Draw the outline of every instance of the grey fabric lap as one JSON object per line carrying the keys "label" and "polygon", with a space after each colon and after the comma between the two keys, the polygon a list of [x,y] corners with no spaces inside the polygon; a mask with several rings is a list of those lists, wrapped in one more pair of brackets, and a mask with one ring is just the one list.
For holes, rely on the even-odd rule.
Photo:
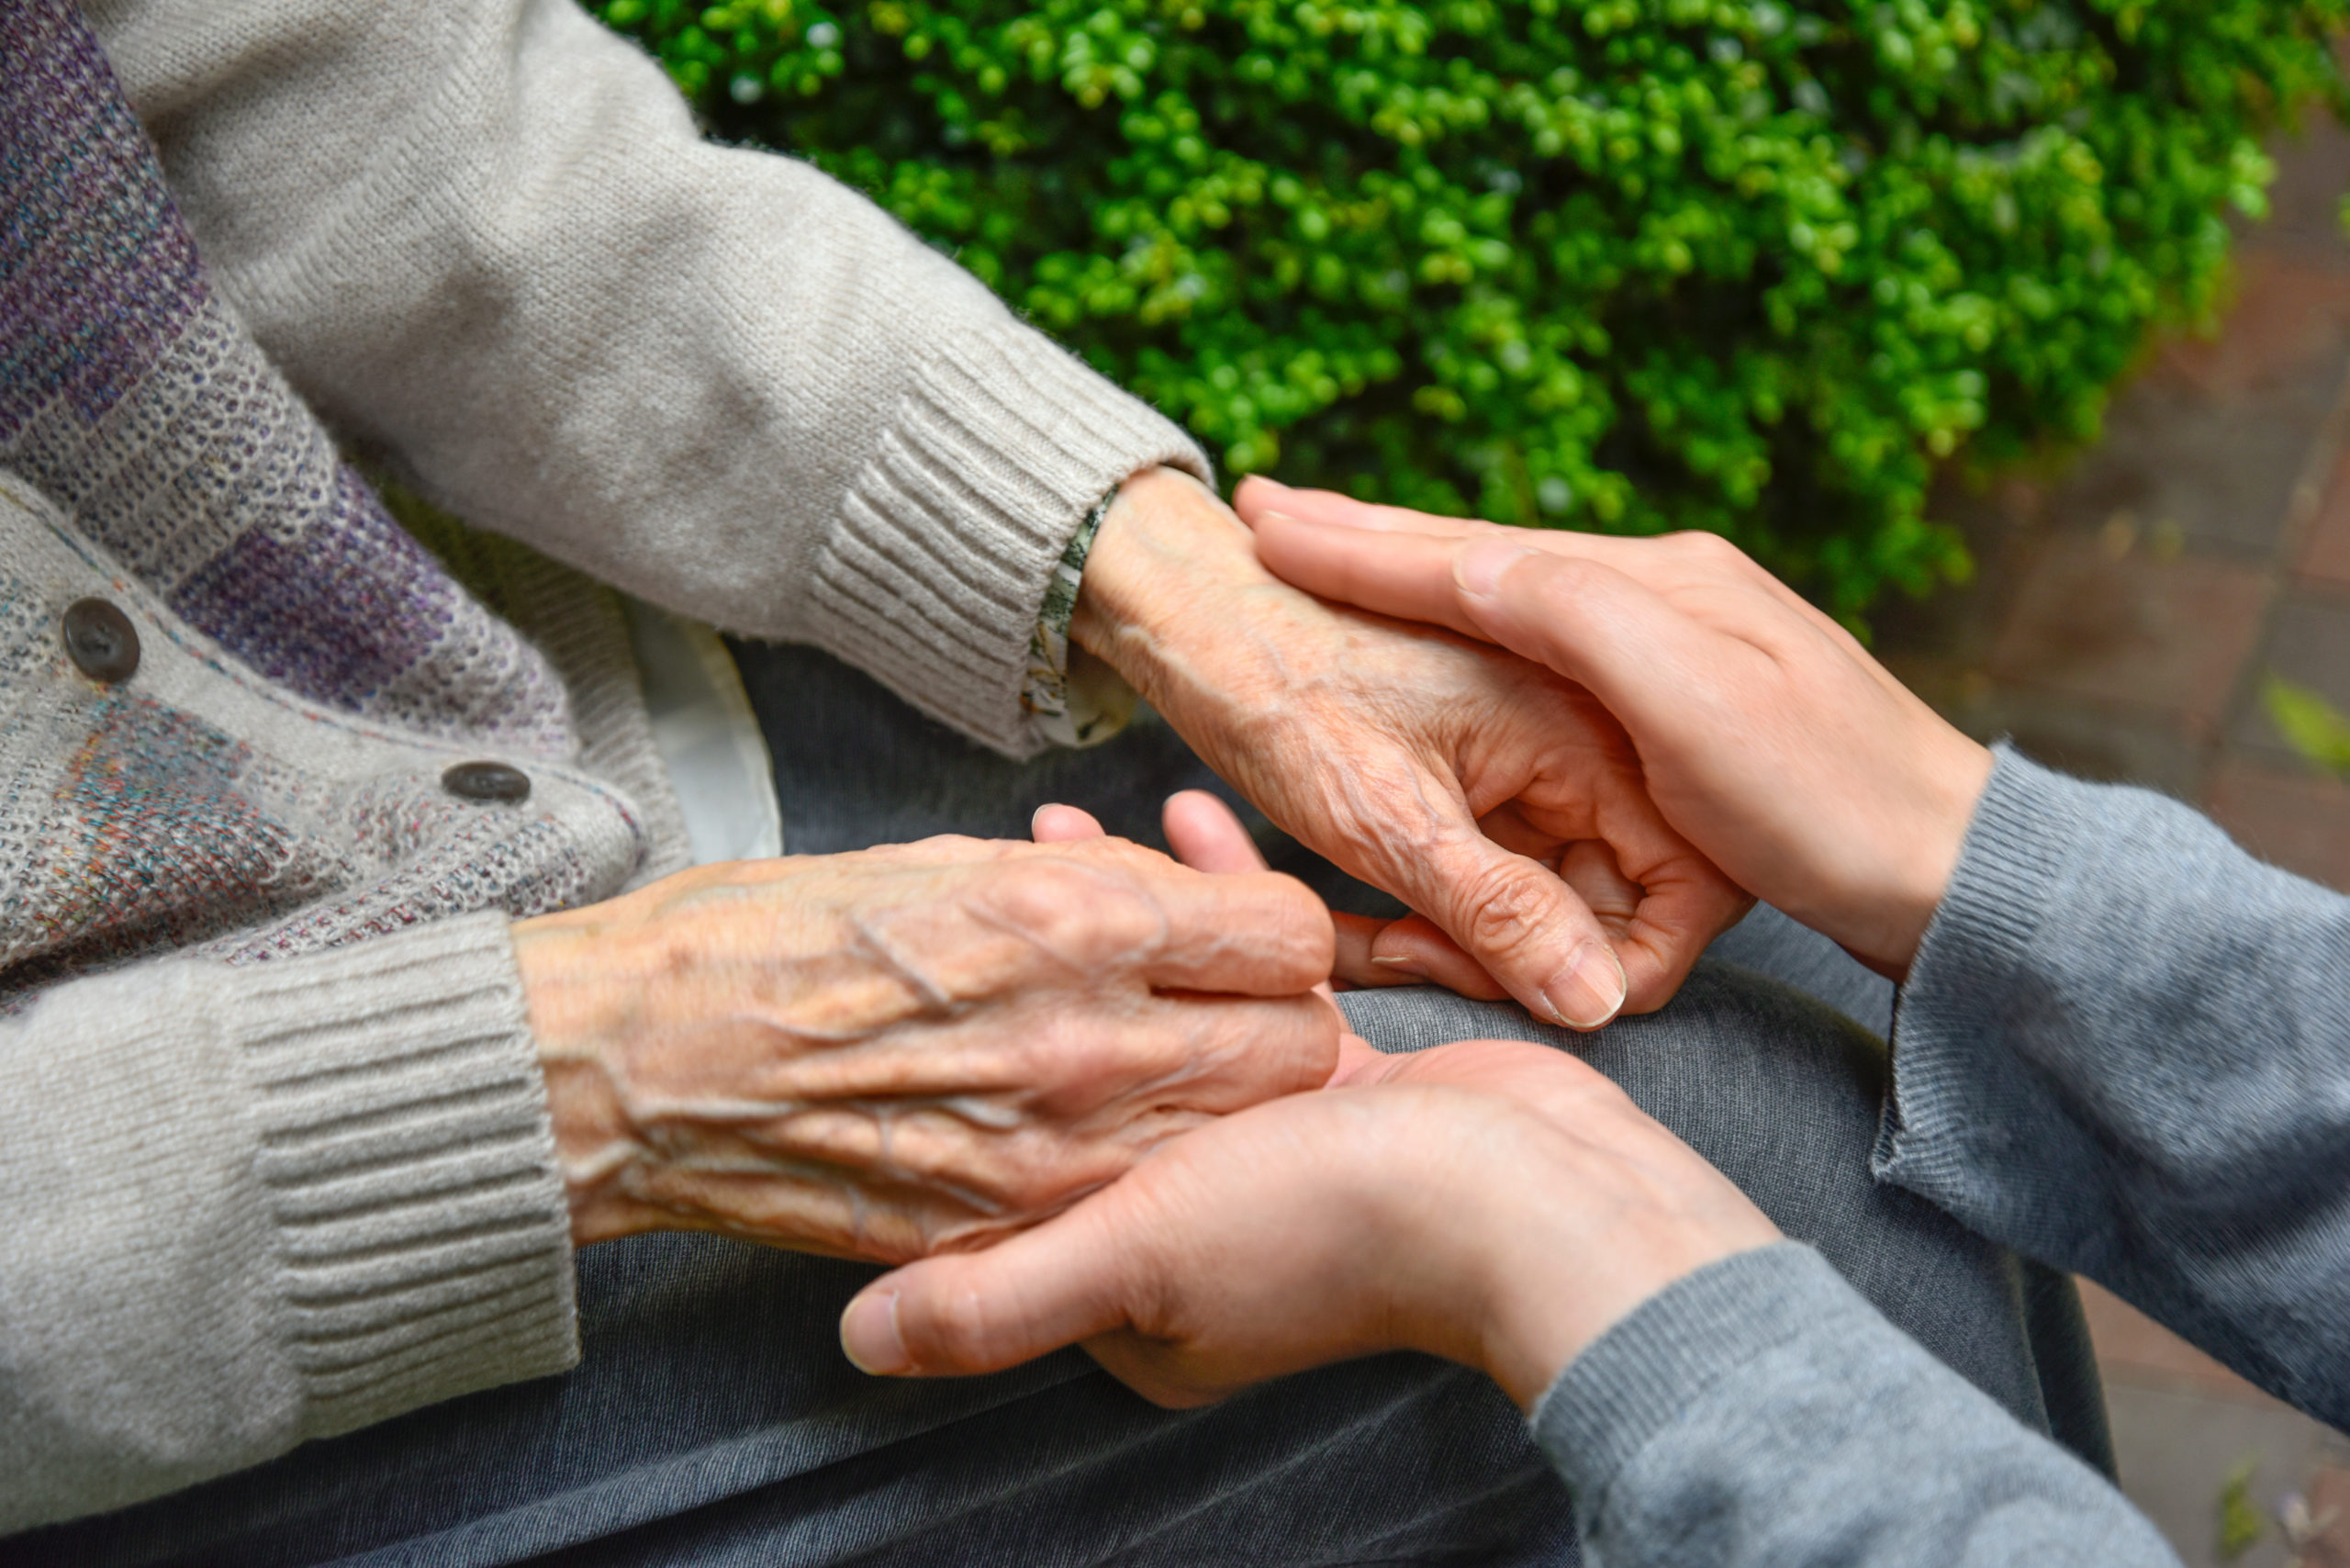
{"label": "grey fabric lap", "polygon": [[[1567,1498],[1509,1404],[1482,1377],[1417,1355],[1385,1356],[1286,1379],[1204,1411],[1158,1412],[1069,1351],[998,1377],[932,1384],[874,1382],[846,1365],[834,1338],[838,1311],[872,1270],[701,1237],[657,1235],[588,1249],[578,1262],[586,1361],[566,1376],[502,1388],[300,1450],[277,1462],[134,1510],[0,1544],[0,1562],[96,1566],[160,1563],[701,1564],[943,1563],[1095,1564],[1573,1563],[1576,1554]],[[1521,1012],[1420,988],[1346,995],[1348,1015],[1380,1048],[1401,1051],[1483,1034],[1530,1037],[1581,1053],[1745,1187],[1790,1234],[1814,1243],[1899,1326],[2023,1418],[2101,1459],[2102,1412],[2070,1287],[1978,1239],[1908,1193],[1875,1187],[1866,1171],[1885,1069],[1882,1026],[1891,990],[1817,937],[1766,910],[1730,935],[1666,1011],[1579,1038],[1535,1025]],[[790,850],[843,849],[937,832],[1020,833],[1034,804],[1062,798],[1095,809],[1114,830],[1149,839],[1166,791],[1216,782],[1161,725],[1092,751],[1004,764],[895,704],[862,676],[800,650],[737,653],[777,753]],[[1304,857],[1259,821],[1260,842],[1337,896],[1376,908],[1379,896]],[[1796,978],[1835,1006],[1779,983]]]}

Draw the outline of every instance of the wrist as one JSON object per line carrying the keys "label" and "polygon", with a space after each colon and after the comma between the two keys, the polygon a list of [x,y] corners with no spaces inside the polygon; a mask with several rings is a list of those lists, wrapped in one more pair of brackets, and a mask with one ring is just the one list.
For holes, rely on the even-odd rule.
{"label": "wrist", "polygon": [[1147,699],[1161,706],[1177,696],[1173,674],[1186,664],[1172,653],[1196,611],[1222,609],[1207,623],[1235,624],[1229,599],[1237,592],[1291,593],[1258,563],[1248,529],[1204,486],[1187,474],[1162,466],[1127,479],[1102,517],[1092,542],[1069,627],[1070,641],[1113,667]]}
{"label": "wrist", "polygon": [[575,1246],[654,1229],[651,1217],[619,1190],[619,1177],[639,1148],[625,1105],[599,1047],[621,1023],[630,985],[617,983],[615,954],[576,913],[520,922],[511,929],[515,959],[521,979],[526,1012],[542,1071]]}
{"label": "wrist", "polygon": [[1864,899],[1856,901],[1863,913],[1838,939],[1861,960],[1897,981],[1905,979],[1928,928],[1946,895],[1961,858],[1969,826],[1996,765],[1991,752],[1930,714],[1929,733],[1919,748],[1921,762],[1912,774],[1899,826],[1892,835],[1883,862],[1889,874]]}
{"label": "wrist", "polygon": [[1662,1128],[1612,1127],[1605,1116],[1588,1123],[1589,1137],[1570,1132],[1527,1108],[1539,1129],[1523,1128],[1494,1176],[1446,1207],[1470,1250],[1460,1267],[1473,1294],[1475,1341],[1471,1360],[1528,1413],[1568,1365],[1643,1303],[1714,1261],[1783,1239],[1776,1226],[1727,1178]]}

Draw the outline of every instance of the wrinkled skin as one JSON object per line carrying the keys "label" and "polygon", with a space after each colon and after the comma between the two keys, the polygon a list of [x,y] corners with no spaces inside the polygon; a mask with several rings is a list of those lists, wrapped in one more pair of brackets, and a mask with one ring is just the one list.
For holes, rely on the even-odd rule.
{"label": "wrinkled skin", "polygon": [[1955,868],[1975,808],[1992,773],[1992,756],[1907,690],[1845,631],[1725,541],[1707,533],[1623,540],[1440,518],[1252,480],[1237,498],[1256,527],[1260,559],[1302,588],[1381,613],[1416,618],[1505,647],[1590,689],[1627,730],[1657,806],[1678,830],[1747,888],[1894,979],[1903,978]]}
{"label": "wrinkled skin", "polygon": [[1119,1175],[1164,1140],[1220,1114],[1328,1081],[1341,1033],[1334,1010],[1310,989],[1329,972],[1333,942],[1326,912],[1301,884],[1269,873],[1210,878],[1121,840],[1045,846],[943,838],[890,849],[699,868],[591,908],[520,923],[513,932],[532,1028],[544,1064],[577,1241],[660,1228],[708,1229],[795,1249],[885,1261],[978,1246],[1055,1213]]}
{"label": "wrinkled skin", "polygon": [[1541,666],[1454,633],[1323,604],[1279,581],[1259,563],[1250,532],[1195,481],[1164,469],[1129,480],[1094,543],[1071,635],[1125,676],[1205,759],[1284,829],[1347,870],[1399,896],[1421,916],[1371,934],[1356,984],[1436,978],[1476,995],[1505,991],[1542,1017],[1583,1029],[1664,1004],[1708,943],[1750,907],[1747,898],[1664,821],[1649,796],[1638,756],[1615,721],[1583,689]]}

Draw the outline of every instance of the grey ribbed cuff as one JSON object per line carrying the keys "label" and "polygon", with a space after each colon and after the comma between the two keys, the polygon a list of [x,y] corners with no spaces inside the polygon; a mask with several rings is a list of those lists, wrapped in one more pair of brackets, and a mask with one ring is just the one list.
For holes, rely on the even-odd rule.
{"label": "grey ribbed cuff", "polygon": [[1897,999],[1892,1042],[1894,1084],[1872,1159],[1876,1178],[1930,1194],[1966,1182],[1971,1160],[1961,1140],[1944,1139],[1953,1107],[1972,1103],[1986,1070],[1979,1058],[2002,1038],[2010,1009],[2033,1002],[2017,982],[2077,838],[2078,792],[2094,789],[2043,769],[2004,745],[1997,747],[1995,770],[1974,813],[1951,884],[1923,937]]}
{"label": "grey ribbed cuff", "polygon": [[1210,480],[1207,460],[1181,430],[1032,330],[1009,322],[1000,329],[959,338],[934,351],[844,505],[842,520],[819,554],[812,598],[818,640],[927,712],[1009,755],[1031,755],[1043,746],[1021,704],[1031,639],[1055,566],[1089,510],[1111,487],[1152,465],[1174,465]]}
{"label": "grey ribbed cuff", "polygon": [[1749,1371],[1770,1350],[1854,1314],[1874,1318],[1873,1311],[1816,1251],[1798,1243],[1785,1242],[1733,1255],[1675,1282],[1612,1327],[1566,1367],[1541,1397],[1528,1420],[1534,1438],[1569,1484],[1580,1518],[1597,1519],[1618,1473],[1651,1441],[1720,1382]]}
{"label": "grey ribbed cuff", "polygon": [[304,1436],[327,1436],[476,1389],[564,1370],[577,1360],[568,1217],[541,1076],[502,914],[460,918],[293,963],[254,965],[229,989],[226,1026],[249,1072],[262,1137],[257,1166],[275,1234],[281,1340],[305,1390]]}

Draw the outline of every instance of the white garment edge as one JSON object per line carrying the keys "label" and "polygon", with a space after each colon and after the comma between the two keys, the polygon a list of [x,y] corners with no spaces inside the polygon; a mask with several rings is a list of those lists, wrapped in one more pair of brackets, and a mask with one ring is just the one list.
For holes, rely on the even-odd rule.
{"label": "white garment edge", "polygon": [[639,670],[655,745],[668,773],[685,823],[695,865],[777,857],[783,853],[781,820],[769,751],[734,665],[714,629],[623,594],[630,644]]}

